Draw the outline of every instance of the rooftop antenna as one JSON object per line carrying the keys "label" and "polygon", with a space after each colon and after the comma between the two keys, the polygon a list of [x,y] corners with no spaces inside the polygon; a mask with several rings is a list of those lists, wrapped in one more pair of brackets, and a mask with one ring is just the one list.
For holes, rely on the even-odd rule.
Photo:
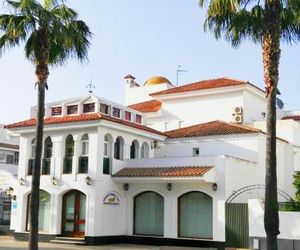
{"label": "rooftop antenna", "polygon": [[176,86],[178,86],[179,80],[179,74],[182,73],[187,72],[187,70],[181,68],[181,65],[178,65],[176,72]]}
{"label": "rooftop antenna", "polygon": [[89,93],[93,93],[93,90],[95,90],[95,86],[92,82],[92,79],[88,85],[86,85],[86,89],[87,88]]}

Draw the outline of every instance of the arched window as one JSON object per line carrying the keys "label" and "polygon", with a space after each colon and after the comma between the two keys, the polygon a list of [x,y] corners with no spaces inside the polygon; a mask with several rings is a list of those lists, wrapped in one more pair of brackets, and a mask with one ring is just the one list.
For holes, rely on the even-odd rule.
{"label": "arched window", "polygon": [[191,192],[184,194],[178,198],[179,210],[179,231],[178,233],[180,237],[194,238],[198,238],[213,239],[213,219],[212,202],[212,198],[206,194],[201,192]]}
{"label": "arched window", "polygon": [[44,146],[44,158],[51,158],[52,156],[52,150],[53,144],[50,136],[48,136],[45,141]]}
{"label": "arched window", "polygon": [[31,142],[31,158],[35,158],[35,154],[36,142],[34,137]]}
{"label": "arched window", "polygon": [[51,161],[52,153],[53,144],[50,136],[48,136],[45,141],[44,144],[44,156],[42,164],[42,171],[41,171],[43,175],[47,175],[50,174]]}
{"label": "arched window", "polygon": [[65,155],[64,162],[63,173],[66,174],[71,174],[72,172],[72,167],[74,152],[74,140],[72,135],[68,135],[66,138],[65,147]]}
{"label": "arched window", "polygon": [[123,151],[124,144],[124,140],[120,135],[116,140],[114,144],[114,158],[119,160],[123,160],[123,156],[124,152]]}
{"label": "arched window", "polygon": [[164,198],[160,194],[151,191],[147,191],[139,194],[134,198],[134,234],[141,235],[148,235],[163,236],[164,232]]}
{"label": "arched window", "polygon": [[141,150],[141,158],[149,158],[149,147],[148,143],[144,142],[142,145]]}
{"label": "arched window", "polygon": [[111,135],[110,134],[106,134],[104,138],[104,142],[103,159],[103,174],[110,174],[111,172],[111,160],[112,144],[113,140]]}
{"label": "arched window", "polygon": [[137,140],[134,140],[131,145],[130,150],[130,159],[134,159],[138,158],[139,144]]}
{"label": "arched window", "polygon": [[[49,232],[50,220],[51,220],[50,213],[51,201],[51,197],[49,193],[43,190],[40,190],[39,195],[40,199],[39,200],[39,216],[38,214],[39,220],[39,231],[42,232]],[[27,214],[27,231],[29,231],[30,227],[30,206],[31,194],[28,195]]]}
{"label": "arched window", "polygon": [[31,146],[30,148],[31,152],[30,153],[30,157],[28,161],[28,166],[27,173],[28,175],[32,175],[33,169],[34,160],[35,156],[36,142],[35,138],[33,138],[31,142]]}
{"label": "arched window", "polygon": [[88,134],[84,134],[81,139],[81,157],[79,159],[79,165],[78,172],[81,173],[88,173],[88,164],[89,146],[89,138]]}

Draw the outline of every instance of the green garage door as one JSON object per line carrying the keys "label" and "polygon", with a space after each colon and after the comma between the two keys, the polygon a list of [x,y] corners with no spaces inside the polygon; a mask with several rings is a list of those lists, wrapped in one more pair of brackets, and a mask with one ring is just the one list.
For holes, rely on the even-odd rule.
{"label": "green garage door", "polygon": [[143,235],[150,235],[163,236],[164,226],[164,200],[162,196],[154,192],[145,192],[136,196],[134,200],[134,234]]}
{"label": "green garage door", "polygon": [[179,199],[179,236],[182,237],[194,238],[198,238],[213,239],[213,232],[212,227],[213,223],[212,198],[209,196],[201,192],[192,192],[182,195]]}

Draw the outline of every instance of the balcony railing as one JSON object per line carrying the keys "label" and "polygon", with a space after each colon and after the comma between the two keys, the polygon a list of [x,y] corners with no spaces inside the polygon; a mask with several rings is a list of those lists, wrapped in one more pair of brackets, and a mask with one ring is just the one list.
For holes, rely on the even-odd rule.
{"label": "balcony railing", "polygon": [[28,168],[27,175],[32,175],[33,171],[34,159],[29,159],[28,162]]}
{"label": "balcony railing", "polygon": [[104,157],[103,160],[103,174],[108,174],[106,175],[110,174],[110,158],[108,158]]}
{"label": "balcony railing", "polygon": [[80,159],[79,160],[78,173],[88,173],[88,157],[86,156],[82,156],[78,158]]}
{"label": "balcony railing", "polygon": [[65,157],[64,160],[63,170],[63,174],[70,174],[72,173],[73,157]]}
{"label": "balcony railing", "polygon": [[48,175],[50,174],[51,162],[51,158],[44,158],[42,162],[42,172],[41,170],[42,175]]}

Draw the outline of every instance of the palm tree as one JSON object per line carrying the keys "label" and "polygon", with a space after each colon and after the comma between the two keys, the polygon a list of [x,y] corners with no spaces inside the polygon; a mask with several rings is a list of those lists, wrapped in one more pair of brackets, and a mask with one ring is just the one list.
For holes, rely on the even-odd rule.
{"label": "palm tree", "polygon": [[[279,92],[278,91],[280,50],[280,46],[281,40],[291,44],[300,40],[300,1],[298,0],[210,0],[208,6],[204,28],[212,31],[218,40],[223,34],[225,39],[229,41],[233,47],[238,47],[242,40],[248,39],[262,45],[263,57],[264,78],[266,91],[267,105],[267,109],[266,128],[267,132],[266,141],[266,171],[265,180],[266,184],[265,197],[265,209],[264,222],[267,239],[267,249],[277,249],[277,236],[279,233],[279,225],[277,195],[276,153],[276,96]],[[200,7],[203,8],[207,0],[200,0]]]}
{"label": "palm tree", "polygon": [[39,199],[40,177],[41,160],[43,136],[45,91],[48,88],[47,81],[49,74],[49,66],[60,65],[64,63],[70,58],[74,58],[83,61],[87,58],[87,52],[89,45],[89,40],[91,33],[87,25],[82,21],[78,19],[78,14],[59,0],[43,0],[41,3],[35,0],[19,0],[17,1],[5,0],[5,2],[12,11],[11,14],[4,14],[0,15],[0,54],[7,49],[24,44],[25,56],[34,64],[37,80],[36,84],[38,88],[37,97],[37,103],[38,109],[37,113],[36,134],[35,158],[32,176],[30,211],[30,223],[29,250],[38,250],[38,219]]}

